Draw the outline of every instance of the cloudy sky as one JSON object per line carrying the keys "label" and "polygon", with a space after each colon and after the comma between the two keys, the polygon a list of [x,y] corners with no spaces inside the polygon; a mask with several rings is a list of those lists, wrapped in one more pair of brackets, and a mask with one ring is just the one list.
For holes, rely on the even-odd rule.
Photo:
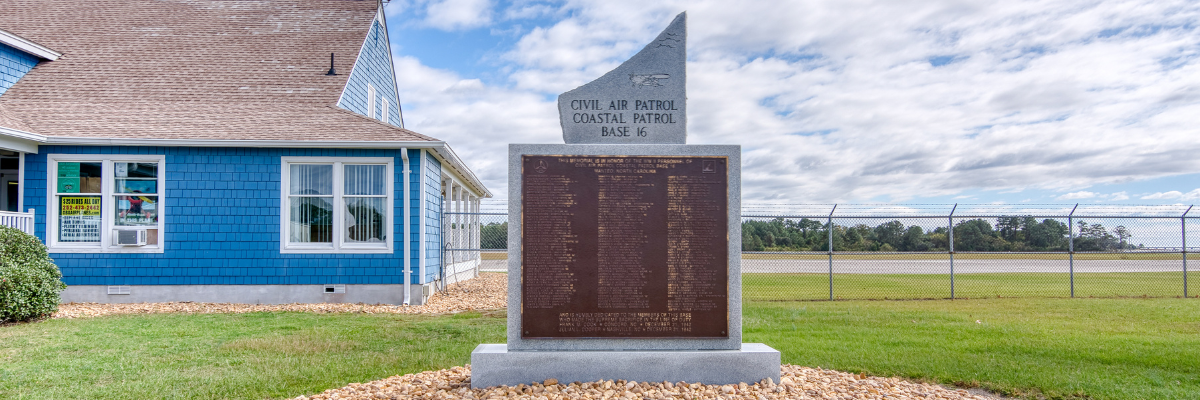
{"label": "cloudy sky", "polygon": [[386,7],[406,127],[448,141],[500,200],[507,196],[507,143],[563,143],[556,106],[557,95],[601,76],[640,50],[679,12],[688,11],[689,144],[741,144],[743,152],[743,198],[752,203],[1032,203],[1187,204],[1200,202],[1200,2],[1185,0],[1121,1],[714,1],[581,0],[558,1],[392,0]]}

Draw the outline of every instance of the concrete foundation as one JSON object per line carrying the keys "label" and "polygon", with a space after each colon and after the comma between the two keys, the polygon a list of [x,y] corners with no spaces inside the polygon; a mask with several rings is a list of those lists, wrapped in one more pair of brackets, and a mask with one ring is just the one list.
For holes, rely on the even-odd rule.
{"label": "concrete foundation", "polygon": [[446,265],[446,270],[445,274],[446,286],[465,281],[478,277],[481,260],[477,259],[473,259],[467,261]]}
{"label": "concrete foundation", "polygon": [[[78,285],[69,287],[61,293],[61,302],[130,303],[163,302],[178,302],[182,301],[251,304],[330,303],[402,304],[404,299],[403,290],[405,285],[336,285],[335,291],[344,291],[344,293],[326,293],[327,285],[135,285],[122,287],[128,289],[128,294],[108,294],[110,286],[96,285]],[[411,305],[422,305],[434,292],[432,284],[410,285]]]}
{"label": "concrete foundation", "polygon": [[744,343],[739,350],[674,350],[652,351],[509,351],[506,344],[480,344],[472,353],[472,388],[481,388],[500,385],[528,384],[553,378],[563,383],[596,381],[610,379],[643,382],[680,382],[714,384],[754,383],[766,378],[779,382],[781,359],[780,352],[762,343]]}

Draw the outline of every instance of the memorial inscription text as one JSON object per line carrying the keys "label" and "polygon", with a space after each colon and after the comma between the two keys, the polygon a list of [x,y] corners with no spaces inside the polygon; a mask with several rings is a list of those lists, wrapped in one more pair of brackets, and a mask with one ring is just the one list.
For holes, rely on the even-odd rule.
{"label": "memorial inscription text", "polygon": [[727,159],[723,157],[679,156],[555,156],[525,155],[522,160],[522,338],[600,337],[728,337],[728,268]]}

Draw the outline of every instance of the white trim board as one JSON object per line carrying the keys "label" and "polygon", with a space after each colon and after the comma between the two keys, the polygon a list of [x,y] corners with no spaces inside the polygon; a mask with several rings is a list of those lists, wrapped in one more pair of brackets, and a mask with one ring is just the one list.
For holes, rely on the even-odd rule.
{"label": "white trim board", "polygon": [[47,60],[54,61],[63,55],[63,54],[7,31],[0,29],[0,42],[25,52]]}
{"label": "white trim board", "polygon": [[492,195],[473,172],[466,166],[447,143],[443,141],[368,141],[292,140],[230,140],[208,139],[156,139],[68,137],[48,136],[0,127],[0,148],[20,147],[12,150],[33,153],[38,153],[37,144],[55,145],[120,146],[204,147],[245,147],[268,148],[335,148],[358,149],[397,149],[406,148],[434,150],[434,156],[441,162],[450,164],[452,170],[469,182],[471,187],[484,198],[491,198]]}

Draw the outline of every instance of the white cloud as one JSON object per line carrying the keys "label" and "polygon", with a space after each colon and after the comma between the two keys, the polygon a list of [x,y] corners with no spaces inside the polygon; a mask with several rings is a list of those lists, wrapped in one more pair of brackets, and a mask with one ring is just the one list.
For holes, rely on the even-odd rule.
{"label": "white cloud", "polygon": [[456,74],[422,65],[418,60],[408,57],[399,57],[394,59],[402,99],[412,99],[404,103],[404,118],[406,127],[448,142],[497,198],[506,198],[507,172],[507,143],[544,143],[562,139],[555,108],[542,95],[486,86],[479,79],[464,79]]}
{"label": "white cloud", "polygon": [[[561,4],[529,2],[530,12],[510,6],[509,17],[558,15],[556,24],[528,29],[502,57],[501,82],[489,86],[423,67],[409,59],[401,74],[407,124],[414,129],[451,142],[478,173],[491,177],[493,191],[502,192],[507,142],[562,142],[553,97],[604,74],[641,48],[679,11],[689,10],[689,142],[743,145],[743,195],[747,198],[805,203],[860,201],[881,198],[902,201],[918,197],[953,196],[976,190],[1018,191],[1036,189],[1061,191],[1200,171],[1200,139],[1193,132],[1200,109],[1200,3],[1184,0],[1017,2],[845,2],[572,0]],[[1077,190],[1058,199],[1128,199],[1128,193],[1102,194]],[[446,26],[465,27],[489,17],[443,17]],[[1183,199],[1183,192],[1149,194],[1141,199]]]}
{"label": "white cloud", "polygon": [[425,24],[435,28],[450,31],[475,28],[489,25],[492,21],[492,3],[488,0],[437,0],[429,3],[426,7],[426,15]]}
{"label": "white cloud", "polygon": [[1159,192],[1143,196],[1140,198],[1146,200],[1196,200],[1200,199],[1200,189],[1196,189],[1187,193],[1183,193],[1179,191],[1175,191]]}
{"label": "white cloud", "polygon": [[1096,197],[1097,193],[1086,191],[1079,191],[1065,194],[1060,196],[1055,199],[1058,200],[1069,200],[1088,199]]}
{"label": "white cloud", "polygon": [[1145,200],[1164,200],[1179,199],[1183,197],[1183,193],[1176,191],[1169,191],[1167,192],[1160,192],[1140,197]]}

